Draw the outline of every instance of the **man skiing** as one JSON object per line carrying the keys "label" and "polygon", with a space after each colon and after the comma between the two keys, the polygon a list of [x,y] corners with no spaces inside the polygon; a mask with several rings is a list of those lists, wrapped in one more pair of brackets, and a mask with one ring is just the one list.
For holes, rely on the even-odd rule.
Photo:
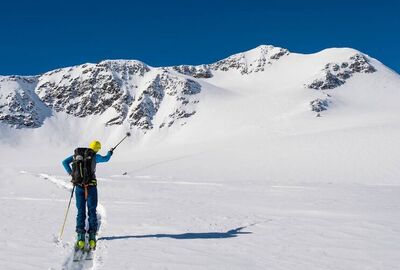
{"label": "man skiing", "polygon": [[101,149],[101,143],[98,141],[92,141],[89,146],[89,148],[79,148],[75,149],[74,154],[61,162],[68,174],[72,176],[71,182],[75,185],[76,189],[75,192],[76,198],[77,214],[76,225],[77,239],[76,248],[82,250],[84,249],[86,232],[85,228],[86,212],[86,204],[88,209],[88,220],[89,226],[88,230],[89,238],[89,245],[91,249],[95,249],[96,245],[96,235],[98,228],[97,214],[96,211],[98,201],[97,188],[97,182],[95,174],[97,163],[108,162],[113,154],[113,148],[109,151],[106,156],[102,156],[96,153]]}

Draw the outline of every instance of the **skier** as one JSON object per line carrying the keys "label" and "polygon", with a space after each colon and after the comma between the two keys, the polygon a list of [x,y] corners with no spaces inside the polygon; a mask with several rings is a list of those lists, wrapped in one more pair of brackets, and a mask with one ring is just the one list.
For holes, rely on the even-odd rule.
{"label": "skier", "polygon": [[[98,228],[97,214],[96,211],[98,201],[97,186],[97,182],[95,174],[96,168],[96,163],[108,162],[113,154],[113,148],[109,151],[106,156],[102,156],[96,153],[101,149],[101,143],[98,141],[92,141],[89,146],[89,148],[78,148],[74,150],[74,155],[67,158],[61,162],[68,174],[72,176],[71,182],[75,185],[76,189],[75,191],[77,211],[76,226],[77,237],[76,248],[82,250],[85,248],[85,239],[86,233],[85,229],[86,211],[86,204],[88,209],[88,220],[89,226],[88,230],[89,238],[89,247],[94,250],[96,246],[96,235]],[[72,169],[70,165],[72,162]]]}

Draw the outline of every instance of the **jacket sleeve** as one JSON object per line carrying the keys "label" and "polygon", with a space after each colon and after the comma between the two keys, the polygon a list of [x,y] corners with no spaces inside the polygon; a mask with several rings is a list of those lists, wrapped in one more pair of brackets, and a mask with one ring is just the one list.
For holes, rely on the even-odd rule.
{"label": "jacket sleeve", "polygon": [[96,154],[96,163],[100,163],[107,162],[109,161],[112,155],[113,154],[109,151],[106,156],[101,156],[100,154]]}
{"label": "jacket sleeve", "polygon": [[63,164],[64,168],[68,174],[71,174],[72,173],[72,169],[70,165],[70,162],[71,164],[73,160],[73,156],[69,156],[71,157],[68,157],[62,161],[62,166]]}

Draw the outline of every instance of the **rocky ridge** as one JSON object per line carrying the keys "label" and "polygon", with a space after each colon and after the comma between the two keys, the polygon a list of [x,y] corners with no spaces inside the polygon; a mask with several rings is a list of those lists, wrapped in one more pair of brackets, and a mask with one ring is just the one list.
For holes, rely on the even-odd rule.
{"label": "rocky ridge", "polygon": [[195,97],[201,90],[200,84],[186,76],[177,76],[175,72],[171,72],[160,68],[152,68],[139,61],[121,60],[109,60],[94,64],[87,64],[51,71],[37,77],[7,76],[1,77],[0,86],[8,90],[0,93],[0,121],[16,128],[35,128],[42,125],[44,118],[36,104],[39,100],[43,107],[55,112],[63,112],[73,116],[82,118],[92,115],[101,115],[110,111],[112,116],[104,125],[119,125],[127,121],[131,127],[146,131],[154,127],[153,119],[157,113],[159,108],[166,99],[172,105],[163,122],[158,126],[161,128],[173,125],[178,122],[183,125],[185,121],[177,121],[191,116],[195,114],[194,104],[198,103],[199,99]]}
{"label": "rocky ridge", "polygon": [[284,56],[289,55],[289,51],[287,49],[276,47],[269,45],[262,45],[249,51],[233,55],[229,57],[212,64],[195,66],[185,65],[175,66],[171,68],[178,72],[196,78],[210,78],[213,76],[213,72],[218,71],[227,71],[236,70],[242,75],[260,72],[265,70],[276,61]]}
{"label": "rocky ridge", "polygon": [[[212,64],[192,66],[188,65],[155,68],[134,60],[110,60],[102,61],[96,64],[86,64],[54,70],[38,76],[0,76],[0,123],[17,128],[36,128],[41,126],[46,118],[57,112],[61,112],[76,117],[82,118],[93,115],[106,115],[105,126],[120,125],[126,123],[132,128],[144,131],[186,124],[186,120],[196,114],[202,88],[201,81],[211,78],[218,73],[228,72],[238,73],[243,76],[267,71],[274,63],[290,54],[287,49],[263,45],[252,50],[234,55]],[[318,75],[312,78],[310,83],[305,83],[304,88],[318,90],[330,90],[342,85],[352,76],[357,73],[372,73],[377,70],[362,53],[355,53],[347,61],[336,63],[327,63]],[[328,93],[326,97],[316,99],[310,102],[310,109],[318,113],[327,109],[332,102]]]}
{"label": "rocky ridge", "polygon": [[371,65],[369,61],[363,54],[357,53],[349,58],[348,61],[340,63],[329,63],[325,65],[321,72],[315,80],[311,83],[304,86],[311,89],[321,90],[333,89],[342,85],[352,76],[356,73],[371,73],[376,72],[376,68]]}

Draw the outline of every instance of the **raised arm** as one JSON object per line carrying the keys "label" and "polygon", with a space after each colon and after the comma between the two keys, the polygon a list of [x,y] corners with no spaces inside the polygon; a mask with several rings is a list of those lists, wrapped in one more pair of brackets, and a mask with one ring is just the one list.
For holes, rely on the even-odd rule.
{"label": "raised arm", "polygon": [[109,161],[113,153],[111,152],[113,151],[108,151],[107,155],[105,156],[101,156],[100,154],[96,154],[96,163],[100,163],[107,162]]}

